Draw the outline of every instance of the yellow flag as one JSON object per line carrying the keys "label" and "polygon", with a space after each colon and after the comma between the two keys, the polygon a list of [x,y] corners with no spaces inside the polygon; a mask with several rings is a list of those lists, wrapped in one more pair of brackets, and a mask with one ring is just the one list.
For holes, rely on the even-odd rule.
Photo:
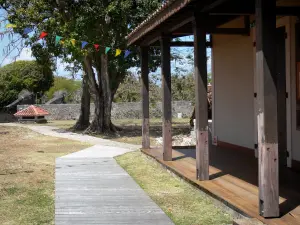
{"label": "yellow flag", "polygon": [[60,42],[63,46],[64,44],[64,40],[61,40]]}
{"label": "yellow flag", "polygon": [[121,54],[121,50],[120,49],[116,49],[116,53],[115,56],[117,56]]}
{"label": "yellow flag", "polygon": [[75,39],[71,39],[71,42],[74,47],[76,43],[76,40]]}
{"label": "yellow flag", "polygon": [[4,27],[7,28],[15,28],[18,27],[14,24],[8,24]]}

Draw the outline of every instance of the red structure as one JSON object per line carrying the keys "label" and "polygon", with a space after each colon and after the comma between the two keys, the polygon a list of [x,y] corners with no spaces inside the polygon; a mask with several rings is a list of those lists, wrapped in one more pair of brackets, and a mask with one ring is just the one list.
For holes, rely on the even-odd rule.
{"label": "red structure", "polygon": [[47,122],[45,118],[46,115],[50,115],[49,114],[45,109],[32,105],[30,105],[30,106],[22,110],[21,110],[14,114],[15,117],[18,117],[19,121],[26,121],[41,122]]}

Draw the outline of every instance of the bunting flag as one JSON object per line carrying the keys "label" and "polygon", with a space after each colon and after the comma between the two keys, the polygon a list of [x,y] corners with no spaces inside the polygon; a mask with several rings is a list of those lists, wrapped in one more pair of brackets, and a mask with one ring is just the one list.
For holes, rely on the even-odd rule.
{"label": "bunting flag", "polygon": [[106,55],[111,48],[110,47],[106,47],[105,49],[105,53]]}
{"label": "bunting flag", "polygon": [[6,29],[10,28],[14,28],[18,27],[14,24],[6,24],[5,28],[8,28]]}
{"label": "bunting flag", "polygon": [[48,33],[46,32],[42,32],[39,37],[39,39],[42,39],[48,35]]}
{"label": "bunting flag", "polygon": [[59,41],[64,37],[58,36],[56,36],[55,39],[55,45],[56,45],[61,42]]}
{"label": "bunting flag", "polygon": [[26,27],[23,32],[24,35],[26,35],[32,32],[34,30],[32,28],[28,27]]}
{"label": "bunting flag", "polygon": [[121,49],[116,49],[116,53],[115,56],[117,56],[121,54]]}
{"label": "bunting flag", "polygon": [[[124,51],[124,58],[127,58],[131,53],[131,51],[127,50],[124,49],[124,50],[118,48],[117,49],[97,44],[93,44],[94,47],[97,52],[100,50],[100,46],[103,47],[105,47],[105,54],[109,54],[107,53],[111,50],[115,50],[115,57],[119,56]],[[61,44],[63,45],[65,44],[65,40],[61,40],[66,38],[56,35],[55,38],[55,45]],[[87,41],[81,41],[81,48],[83,53],[86,54],[87,54],[87,49],[83,49],[89,44]],[[34,29],[30,27],[26,27],[23,31],[23,34],[26,35],[34,31]],[[42,39],[49,35],[48,34],[48,33],[44,31],[40,33],[39,38],[40,39]],[[73,39],[68,39],[68,43],[71,43],[75,48],[77,40]],[[4,27],[9,28],[15,28],[18,27],[14,24],[8,24]]]}
{"label": "bunting flag", "polygon": [[124,55],[124,59],[125,57],[126,59],[131,52],[132,51],[126,50]]}
{"label": "bunting flag", "polygon": [[71,42],[74,47],[75,47],[76,41],[75,39],[71,39]]}
{"label": "bunting flag", "polygon": [[88,44],[88,42],[84,41],[82,41],[82,42],[82,47],[81,45],[82,49]]}
{"label": "bunting flag", "polygon": [[99,49],[100,45],[98,44],[94,44],[94,46],[97,52],[98,50],[99,52]]}

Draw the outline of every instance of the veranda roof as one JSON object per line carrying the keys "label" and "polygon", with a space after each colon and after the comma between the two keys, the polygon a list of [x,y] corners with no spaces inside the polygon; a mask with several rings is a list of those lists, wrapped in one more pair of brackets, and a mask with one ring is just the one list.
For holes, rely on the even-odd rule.
{"label": "veranda roof", "polygon": [[149,32],[159,25],[171,16],[186,6],[186,5],[195,0],[166,0],[160,7],[145,20],[134,29],[131,33],[127,35],[126,39],[128,40],[128,45],[130,45],[133,43],[145,34]]}
{"label": "veranda roof", "polygon": [[31,105],[30,106],[22,110],[21,110],[14,114],[14,116],[18,117],[25,116],[45,116],[50,114],[44,109],[37,106]]}

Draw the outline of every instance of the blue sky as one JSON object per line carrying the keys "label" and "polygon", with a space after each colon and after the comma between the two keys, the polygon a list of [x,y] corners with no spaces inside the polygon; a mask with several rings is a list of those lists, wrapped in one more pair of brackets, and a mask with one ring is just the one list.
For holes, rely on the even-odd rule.
{"label": "blue sky", "polygon": [[[2,63],[0,66],[3,66],[10,63],[14,61],[14,57],[19,53],[17,51],[13,51],[7,58],[3,53],[4,48],[5,49],[8,44],[10,40],[9,41],[8,35],[4,35],[4,36],[0,41],[0,51],[1,49],[0,58],[0,63]],[[64,76],[66,77],[70,77],[70,72],[64,70],[67,65],[68,64],[63,63],[61,60],[57,59],[57,69],[55,72],[56,75]],[[186,70],[187,72],[191,72],[194,70],[193,69],[192,65],[188,64],[188,60],[184,59],[182,65],[181,65],[177,62],[173,61],[171,64],[173,74],[176,67],[176,66]],[[34,60],[34,56],[33,58],[32,55],[30,47],[25,47],[20,54],[16,59],[17,60]],[[184,57],[185,57],[192,52],[192,48],[186,47],[180,47],[178,48],[172,48],[172,51],[176,51]],[[193,37],[191,36],[187,36],[189,37],[185,37],[181,38],[181,41],[193,41]],[[5,26],[6,23],[2,23],[0,26],[0,32],[6,31]],[[2,16],[6,14],[6,12],[2,9],[0,9],[0,16]],[[211,70],[211,63],[209,59],[208,64],[208,72],[212,71]],[[137,68],[132,68],[131,71],[135,72],[139,69]],[[159,69],[154,73],[160,73],[160,69]],[[210,48],[208,51],[208,56],[210,56]],[[77,77],[79,78],[80,77],[80,73],[79,73]],[[14,34],[15,38],[19,37]]]}
{"label": "blue sky", "polygon": [[[0,66],[3,66],[10,63],[14,61],[14,57],[19,54],[17,50],[16,50],[11,53],[8,57],[5,57],[5,55],[3,52],[6,48],[10,41],[8,35],[4,35],[2,39],[0,39],[0,63],[2,63]],[[32,57],[32,53],[30,47],[25,47],[22,51],[19,56],[16,60],[36,60],[34,59],[36,58]],[[57,62],[57,69],[55,72],[56,75],[66,76],[67,78],[71,72],[65,71],[66,64],[62,62],[62,61],[58,59]],[[6,31],[5,26],[5,25],[9,22],[2,22],[0,25],[0,32]],[[5,10],[1,9],[0,10],[0,16],[5,16],[6,14]],[[14,34],[14,38],[18,38],[18,35]]]}

